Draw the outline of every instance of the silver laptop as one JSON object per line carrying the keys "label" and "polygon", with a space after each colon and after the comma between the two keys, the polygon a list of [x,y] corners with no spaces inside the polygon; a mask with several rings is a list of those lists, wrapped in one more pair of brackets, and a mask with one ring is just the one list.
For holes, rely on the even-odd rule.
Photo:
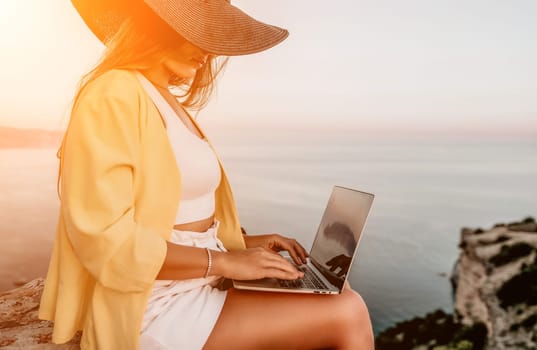
{"label": "silver laptop", "polygon": [[[297,280],[284,280],[269,278],[246,281],[233,280],[234,287],[238,289],[282,292],[328,294],[338,294],[342,291],[344,284],[348,277],[374,198],[373,194],[338,186],[334,186],[322,218],[306,264],[296,267],[304,272],[304,278]],[[292,257],[286,256],[289,261],[294,264]]]}

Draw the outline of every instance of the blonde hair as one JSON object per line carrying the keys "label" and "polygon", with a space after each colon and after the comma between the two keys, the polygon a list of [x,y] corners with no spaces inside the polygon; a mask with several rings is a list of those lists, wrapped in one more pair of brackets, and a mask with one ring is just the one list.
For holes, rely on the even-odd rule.
{"label": "blonde hair", "polygon": [[[91,81],[110,69],[146,69],[151,67],[166,51],[180,48],[186,40],[152,11],[146,4],[142,3],[123,21],[118,30],[107,42],[107,47],[97,66],[81,78],[75,100],[75,104],[84,87]],[[198,110],[206,106],[215,87],[215,79],[228,62],[227,56],[221,64],[217,62],[218,57],[214,55],[209,55],[206,62],[197,72],[193,78],[185,78],[177,76],[172,76],[169,82],[169,86],[178,88],[183,92],[177,95],[184,107]]]}
{"label": "blonde hair", "polygon": [[[116,33],[107,40],[106,49],[94,68],[80,78],[71,109],[71,113],[73,112],[83,89],[91,82],[107,71],[113,69],[132,69],[141,70],[149,68],[159,61],[163,54],[169,50],[178,50],[186,40],[152,11],[147,5],[141,3],[123,20]],[[216,78],[228,63],[228,58],[209,54],[205,64],[198,70],[193,78],[186,78],[173,75],[168,82],[170,87],[179,92],[176,96],[184,107],[195,110],[199,110],[206,106],[216,87]],[[61,145],[57,153],[60,163],[57,181],[57,191],[60,199],[60,184],[62,157],[61,153],[65,139],[65,133]]]}

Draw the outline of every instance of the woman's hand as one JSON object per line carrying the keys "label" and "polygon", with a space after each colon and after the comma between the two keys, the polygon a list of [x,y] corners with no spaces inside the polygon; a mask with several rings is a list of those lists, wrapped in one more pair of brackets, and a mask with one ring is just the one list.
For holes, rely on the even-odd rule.
{"label": "woman's hand", "polygon": [[308,255],[305,249],[294,239],[287,238],[278,234],[264,234],[262,235],[245,235],[244,238],[247,248],[261,247],[269,249],[272,251],[277,252],[284,250],[288,251],[288,252],[293,259],[296,265],[301,265],[307,262],[306,258]]}
{"label": "woman's hand", "polygon": [[240,250],[225,252],[219,252],[213,251],[214,264],[213,273],[228,278],[240,280],[252,280],[266,278],[274,278],[290,280],[298,279],[303,277],[303,272],[298,270],[287,260],[280,255],[266,248],[259,247]]}

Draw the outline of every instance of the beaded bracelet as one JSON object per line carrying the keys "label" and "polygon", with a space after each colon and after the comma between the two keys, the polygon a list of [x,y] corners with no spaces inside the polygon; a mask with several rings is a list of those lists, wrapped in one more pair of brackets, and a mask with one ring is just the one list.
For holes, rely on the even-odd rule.
{"label": "beaded bracelet", "polygon": [[205,248],[207,252],[208,258],[208,264],[206,272],[204,278],[207,278],[209,276],[210,270],[212,266],[212,258],[211,253],[209,248]]}

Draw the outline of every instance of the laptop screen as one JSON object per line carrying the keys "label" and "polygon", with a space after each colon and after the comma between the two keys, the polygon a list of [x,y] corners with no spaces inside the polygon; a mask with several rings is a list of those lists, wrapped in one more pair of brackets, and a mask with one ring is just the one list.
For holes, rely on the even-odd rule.
{"label": "laptop screen", "polygon": [[317,234],[310,253],[310,257],[314,264],[333,285],[341,289],[349,271],[368,215],[374,198],[373,194],[337,186],[335,186],[329,199],[318,229]]}

